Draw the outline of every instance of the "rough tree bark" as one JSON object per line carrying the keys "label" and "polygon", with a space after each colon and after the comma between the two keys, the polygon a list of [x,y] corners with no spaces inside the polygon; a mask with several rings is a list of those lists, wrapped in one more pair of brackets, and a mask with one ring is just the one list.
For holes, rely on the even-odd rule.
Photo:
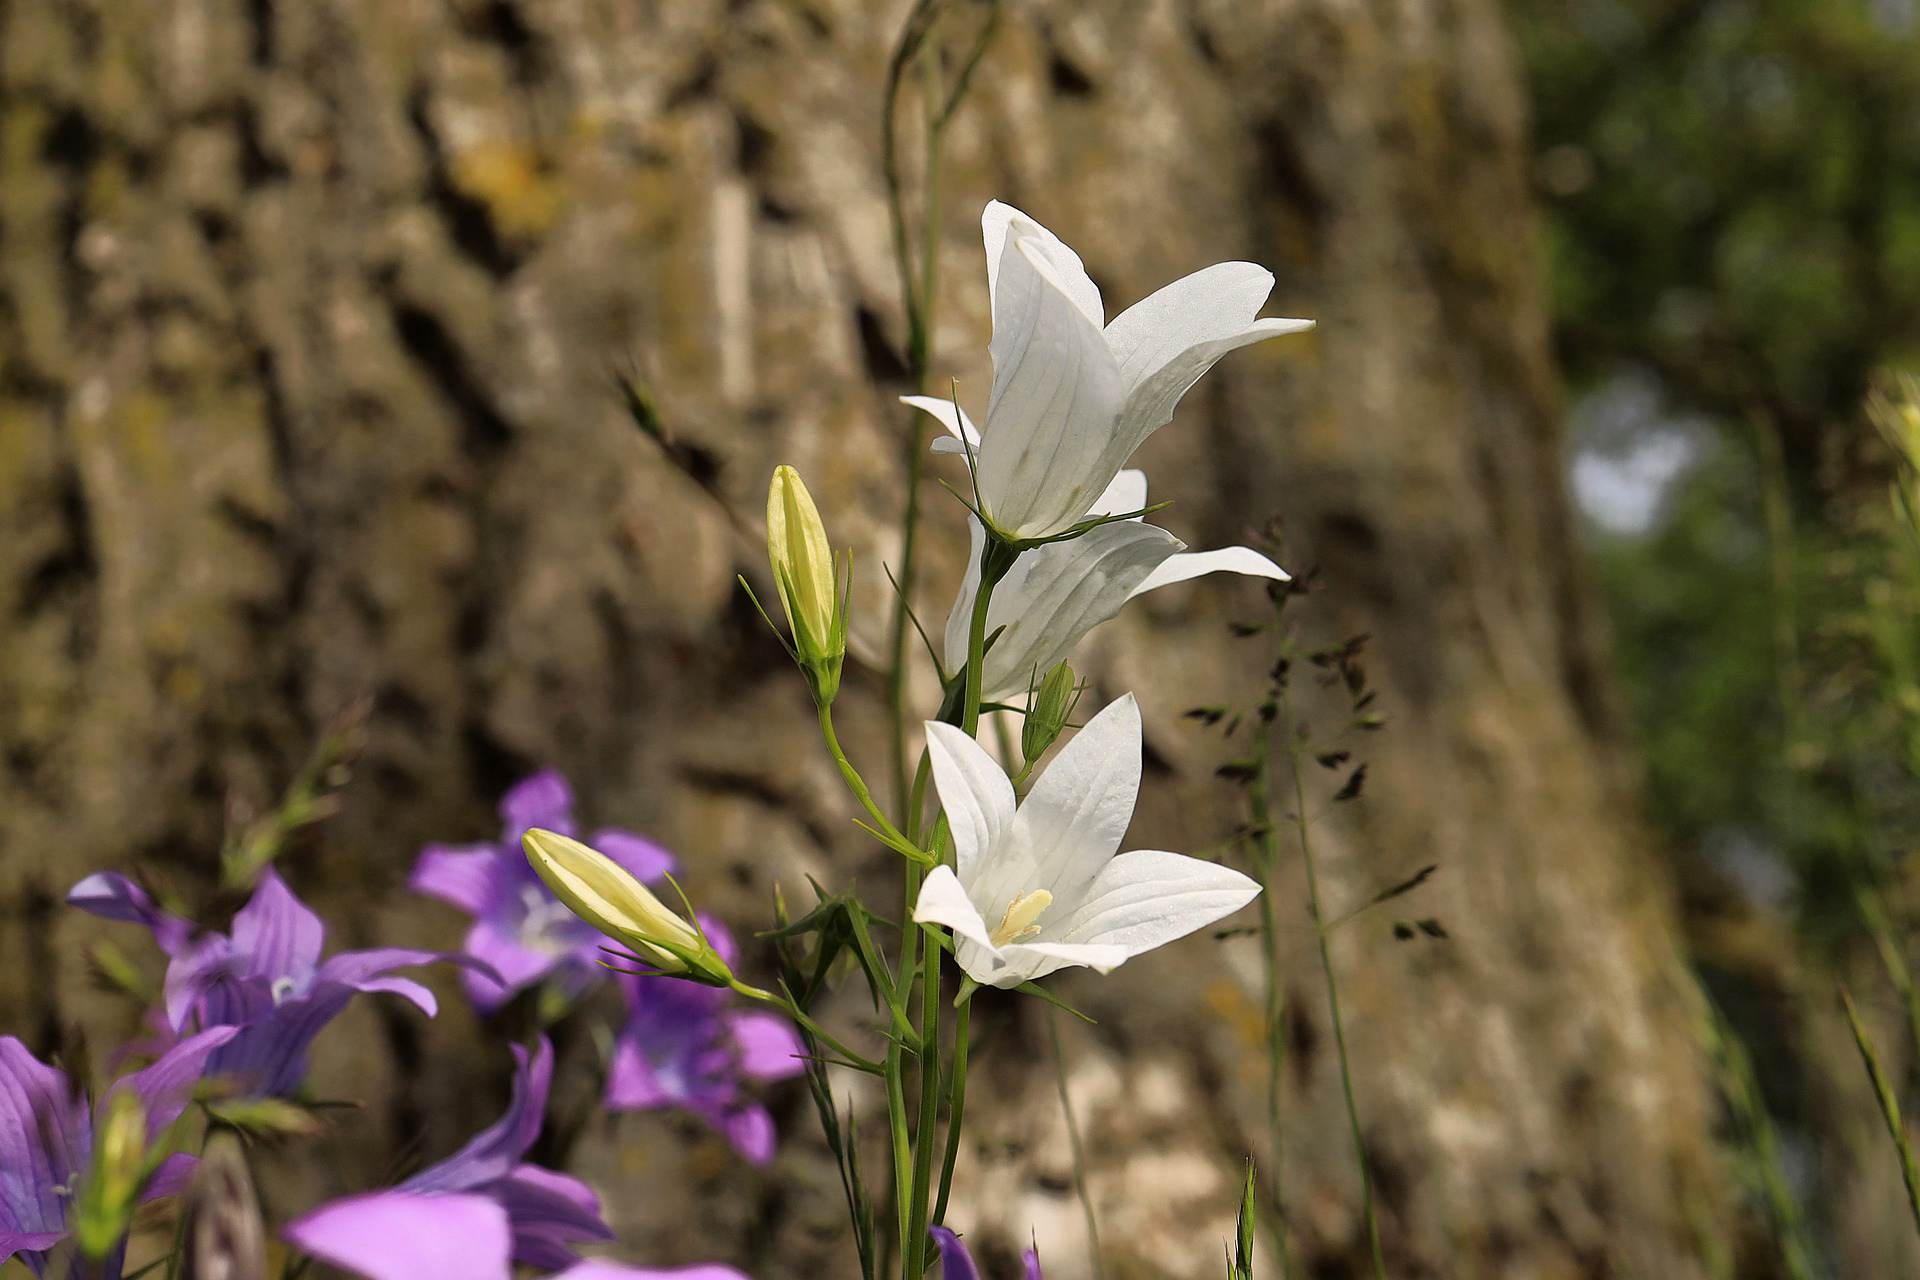
{"label": "rough tree bark", "polygon": [[[48,1049],[109,1010],[73,958],[101,928],[52,904],[88,868],[141,865],[179,886],[206,882],[228,795],[268,800],[329,715],[364,691],[377,698],[368,749],[342,815],[288,867],[351,941],[458,938],[458,921],[400,887],[421,842],[486,836],[497,791],[541,761],[567,769],[598,819],[648,829],[683,851],[692,891],[741,922],[762,919],[770,886],[879,871],[812,739],[801,687],[730,585],[761,553],[622,419],[606,372],[635,356],[675,429],[721,464],[720,487],[749,514],[774,461],[796,462],[864,567],[860,604],[875,631],[888,599],[876,566],[896,552],[900,322],[877,158],[877,86],[900,7],[853,0],[141,0],[0,0],[0,1025]],[[1373,631],[1372,673],[1393,723],[1374,745],[1369,799],[1320,827],[1337,909],[1423,861],[1442,864],[1419,907],[1445,920],[1452,942],[1396,946],[1377,922],[1339,935],[1362,1098],[1395,1276],[1687,1276],[1728,1213],[1660,869],[1635,848],[1561,492],[1557,408],[1527,214],[1522,108],[1494,0],[1118,0],[1105,8],[1014,2],[951,141],[938,366],[984,399],[986,317],[974,218],[991,195],[1021,203],[1072,241],[1115,303],[1208,262],[1243,255],[1277,269],[1275,313],[1318,317],[1318,333],[1233,355],[1144,453],[1176,532],[1210,546],[1280,512],[1298,563],[1322,566],[1327,631]],[[1068,1035],[1115,1275],[1216,1275],[1242,1153],[1265,1150],[1252,944],[1198,939],[1101,982],[1066,983],[1101,1022]],[[825,1156],[800,1140],[764,1175],[743,1168],[690,1122],[650,1117],[586,1125],[575,1162],[605,1189],[635,1258],[731,1258],[762,1276],[846,1274],[850,1265]],[[1177,713],[1253,687],[1261,664],[1223,625],[1263,607],[1252,589],[1214,582],[1167,593],[1101,633],[1084,654],[1103,696],[1141,690],[1152,766],[1135,844],[1198,849],[1229,832],[1239,797],[1211,776],[1222,748]],[[268,1183],[276,1212],[379,1179],[405,1144],[440,1153],[498,1105],[473,1059],[476,1025],[454,998],[436,1023],[362,1007],[324,1044],[320,1085],[374,1103],[338,1128],[329,1162],[283,1162]],[[956,1220],[1003,1250],[1037,1227],[1055,1277],[1086,1274],[1035,1006],[997,1003]],[[1360,1257],[1356,1192],[1311,947],[1294,949],[1287,1186],[1300,1255],[1336,1276]],[[878,768],[879,682],[854,677],[850,719]],[[921,608],[939,618],[956,563],[944,550]]]}

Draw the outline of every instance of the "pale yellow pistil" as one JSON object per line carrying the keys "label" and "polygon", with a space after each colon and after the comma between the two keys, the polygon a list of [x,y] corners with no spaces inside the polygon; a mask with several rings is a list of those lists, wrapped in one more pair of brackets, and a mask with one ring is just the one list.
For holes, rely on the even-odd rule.
{"label": "pale yellow pistil", "polygon": [[990,941],[997,947],[1020,941],[1041,931],[1035,922],[1051,904],[1054,895],[1043,889],[1037,889],[1017,896],[1011,901],[997,926],[990,934]]}

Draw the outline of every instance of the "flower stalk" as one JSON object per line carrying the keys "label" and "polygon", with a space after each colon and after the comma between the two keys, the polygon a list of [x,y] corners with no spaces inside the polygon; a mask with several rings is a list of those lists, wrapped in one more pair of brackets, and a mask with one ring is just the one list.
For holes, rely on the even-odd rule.
{"label": "flower stalk", "polygon": [[1331,928],[1322,907],[1307,815],[1301,742],[1292,710],[1290,685],[1283,682],[1280,692],[1281,731],[1287,733],[1287,756],[1293,796],[1293,820],[1305,872],[1309,910],[1314,927],[1334,1037],[1348,1123],[1361,1189],[1363,1215],[1374,1280],[1386,1280],[1386,1270],[1376,1217],[1372,1181],[1357,1103],[1339,996],[1339,988],[1330,945]]}

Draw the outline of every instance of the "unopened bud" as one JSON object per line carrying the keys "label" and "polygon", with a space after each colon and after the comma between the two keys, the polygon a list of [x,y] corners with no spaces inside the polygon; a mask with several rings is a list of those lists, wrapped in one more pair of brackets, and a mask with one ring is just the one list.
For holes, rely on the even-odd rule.
{"label": "unopened bud", "polygon": [[641,960],[667,975],[686,977],[716,985],[731,984],[731,970],[698,930],[662,903],[648,888],[613,860],[582,842],[538,827],[523,835],[523,849],[534,870],[563,904],[596,929],[625,946]]}
{"label": "unopened bud", "polygon": [[837,693],[846,647],[847,621],[833,553],[817,508],[796,470],[783,464],[775,469],[768,489],[767,532],[770,565],[790,627],[795,653],[820,703],[830,702]]}
{"label": "unopened bud", "polygon": [[1078,697],[1075,674],[1064,660],[1049,671],[1032,700],[1025,719],[1022,732],[1022,746],[1023,762],[1030,764],[1039,759],[1064,730]]}
{"label": "unopened bud", "polygon": [[110,1094],[96,1130],[91,1163],[79,1195],[75,1223],[75,1240],[84,1256],[96,1260],[106,1257],[126,1235],[141,1190],[150,1170],[147,1147],[147,1120],[143,1103],[131,1090],[121,1089]]}
{"label": "unopened bud", "polygon": [[232,1132],[216,1132],[210,1139],[190,1187],[182,1235],[184,1249],[181,1280],[262,1280],[266,1274],[265,1233],[260,1206],[240,1142]]}

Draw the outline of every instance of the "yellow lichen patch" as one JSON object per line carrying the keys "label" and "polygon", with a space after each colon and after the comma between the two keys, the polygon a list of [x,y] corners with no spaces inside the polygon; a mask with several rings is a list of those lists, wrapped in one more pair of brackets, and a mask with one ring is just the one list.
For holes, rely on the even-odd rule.
{"label": "yellow lichen patch", "polygon": [[1211,1014],[1225,1023],[1235,1036],[1249,1045],[1262,1045],[1266,1040],[1265,1019],[1262,1011],[1239,985],[1223,978],[1209,984],[1204,991],[1204,1002]]}
{"label": "yellow lichen patch", "polygon": [[465,149],[452,160],[451,177],[457,188],[485,205],[502,234],[518,237],[536,237],[550,228],[558,218],[566,202],[564,186],[543,167],[534,149],[523,143],[508,141],[485,141]]}

